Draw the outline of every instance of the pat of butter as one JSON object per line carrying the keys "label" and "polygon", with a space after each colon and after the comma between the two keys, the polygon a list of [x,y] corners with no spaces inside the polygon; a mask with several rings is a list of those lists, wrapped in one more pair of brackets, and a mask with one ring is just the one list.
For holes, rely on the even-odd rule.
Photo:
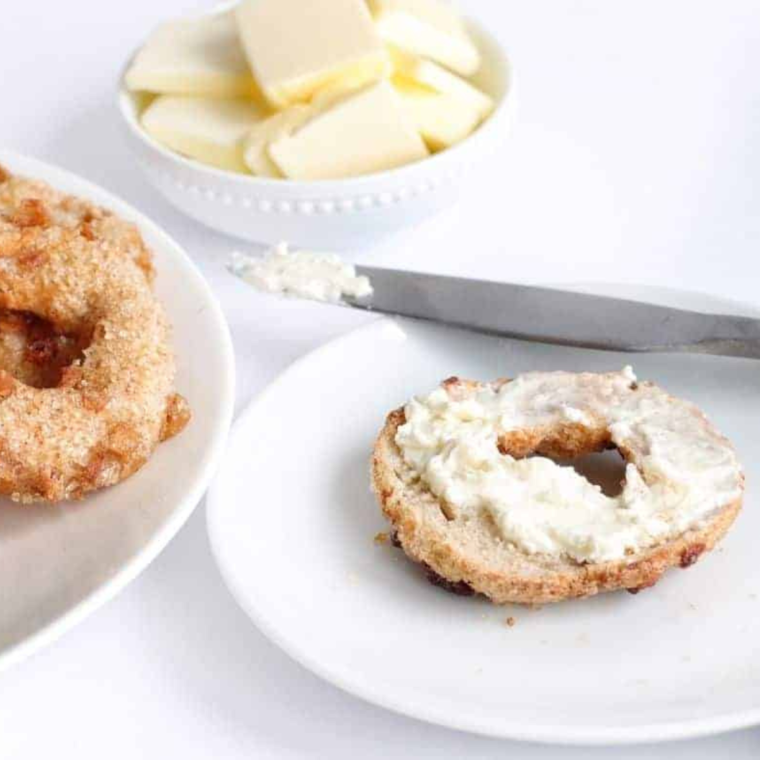
{"label": "pat of butter", "polygon": [[400,96],[404,107],[430,149],[434,151],[442,150],[459,142],[471,134],[482,121],[478,110],[447,94],[442,94],[400,77],[395,77],[392,83]]}
{"label": "pat of butter", "polygon": [[243,159],[244,139],[254,126],[267,116],[262,106],[252,101],[219,99],[184,96],[165,95],[157,98],[142,115],[141,122],[145,130],[160,143],[177,152],[207,164],[220,168],[243,172],[248,171]]}
{"label": "pat of butter", "polygon": [[428,151],[421,137],[407,117],[398,95],[387,80],[382,81],[351,93],[322,110],[318,110],[298,129],[290,136],[277,140],[270,145],[269,154],[285,176],[291,179],[302,180],[336,179],[361,175],[393,168],[426,157]]}
{"label": "pat of butter", "polygon": [[411,80],[442,94],[448,95],[465,105],[476,110],[482,120],[486,118],[493,112],[494,102],[492,98],[466,80],[431,61],[426,60],[418,56],[393,48],[391,52],[395,74],[407,80]]}
{"label": "pat of butter", "polygon": [[254,75],[266,97],[279,109],[297,102],[307,102],[322,87],[344,77],[351,77],[367,83],[387,75],[390,69],[388,55],[376,30],[364,0],[243,0],[236,9],[240,37]]}
{"label": "pat of butter", "polygon": [[406,51],[429,58],[446,66],[464,76],[470,76],[478,70],[481,64],[481,58],[478,48],[469,37],[461,17],[448,3],[442,0],[369,0],[369,5],[375,19],[380,36],[388,42]]}
{"label": "pat of butter", "polygon": [[346,76],[332,82],[319,90],[314,96],[310,104],[315,108],[323,110],[337,101],[343,99],[349,95],[367,87],[368,83],[359,78],[351,76]]}
{"label": "pat of butter", "polygon": [[126,86],[131,90],[167,94],[178,94],[229,97],[245,96],[255,92],[255,84],[239,41],[233,13],[225,13],[196,20],[179,20],[162,24],[152,34],[136,56],[125,77]]}
{"label": "pat of butter", "polygon": [[274,178],[282,178],[283,174],[269,156],[269,147],[271,143],[289,136],[309,118],[312,109],[305,105],[297,104],[285,110],[274,114],[260,123],[254,126],[245,141],[244,152],[244,161],[252,173],[258,176]]}

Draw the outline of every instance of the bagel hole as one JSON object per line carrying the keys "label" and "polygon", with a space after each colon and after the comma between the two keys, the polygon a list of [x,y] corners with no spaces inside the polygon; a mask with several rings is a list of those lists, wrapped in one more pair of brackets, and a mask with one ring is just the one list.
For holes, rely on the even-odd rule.
{"label": "bagel hole", "polygon": [[593,453],[572,459],[558,459],[552,458],[558,465],[570,466],[580,475],[593,484],[599,486],[605,495],[612,498],[620,495],[623,489],[625,474],[626,463],[620,452],[615,447],[602,452]]}
{"label": "bagel hole", "polygon": [[616,497],[622,492],[625,478],[626,459],[612,442],[608,431],[603,429],[591,431],[584,428],[581,435],[568,435],[566,430],[561,434],[537,435],[532,431],[502,437],[497,444],[500,452],[518,459],[538,457],[549,459],[560,466],[571,467],[581,476],[594,485],[598,485],[607,497]]}
{"label": "bagel hole", "polygon": [[85,350],[90,342],[90,336],[65,332],[50,321],[32,312],[6,309],[0,309],[0,368],[25,385],[37,388],[51,388],[59,386],[65,368],[83,359]]}

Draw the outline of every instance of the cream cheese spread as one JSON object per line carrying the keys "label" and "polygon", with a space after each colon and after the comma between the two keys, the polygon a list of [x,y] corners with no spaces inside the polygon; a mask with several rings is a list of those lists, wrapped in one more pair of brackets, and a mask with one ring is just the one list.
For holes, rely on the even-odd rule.
{"label": "cream cheese spread", "polygon": [[266,292],[331,303],[339,303],[347,297],[357,299],[370,296],[373,290],[368,278],[356,275],[356,268],[334,254],[324,254],[305,251],[290,253],[287,244],[281,243],[262,258],[256,258],[237,252],[233,253],[229,265],[232,272],[258,289]]}
{"label": "cream cheese spread", "polygon": [[[413,399],[405,408],[406,423],[397,431],[396,441],[407,464],[419,475],[428,488],[457,514],[489,513],[503,539],[527,553],[571,558],[580,562],[596,562],[620,559],[667,540],[697,525],[742,495],[744,478],[732,446],[693,404],[674,398],[648,382],[638,385],[631,368],[607,374],[527,373],[506,384],[447,384],[424,397]],[[511,431],[555,428],[571,424],[608,430],[612,443],[626,454],[626,475],[621,494],[612,498],[573,469],[541,456],[518,459],[499,452],[498,439]]]}

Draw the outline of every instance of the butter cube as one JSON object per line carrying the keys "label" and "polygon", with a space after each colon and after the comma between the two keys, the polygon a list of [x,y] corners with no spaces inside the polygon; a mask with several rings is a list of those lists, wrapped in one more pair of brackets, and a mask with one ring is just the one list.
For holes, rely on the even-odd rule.
{"label": "butter cube", "polygon": [[269,155],[287,178],[299,180],[312,180],[345,178],[389,169],[426,157],[428,151],[423,141],[404,111],[400,98],[388,81],[382,80],[332,103],[322,110],[317,109],[311,117],[290,136],[277,140],[270,145]]}
{"label": "butter cube", "polygon": [[159,97],[146,109],[141,118],[142,127],[155,139],[170,149],[206,164],[225,169],[243,172],[248,172],[243,156],[245,138],[255,125],[268,116],[262,106],[252,101],[232,99],[218,99],[187,96],[164,95]]}
{"label": "butter cube", "polygon": [[138,53],[125,76],[126,87],[134,91],[148,91],[154,93],[233,97],[249,95],[255,91],[255,84],[238,38],[235,18],[231,12],[199,19],[174,21],[163,24],[156,29]]}
{"label": "butter cube", "polygon": [[314,96],[310,104],[319,109],[323,109],[335,102],[357,91],[366,87],[368,83],[358,78],[349,76],[338,79],[321,88]]}
{"label": "butter cube", "polygon": [[482,119],[487,118],[495,108],[493,99],[466,80],[431,61],[426,60],[418,56],[393,48],[391,53],[395,74],[406,80],[410,80],[442,94],[448,95],[465,105],[476,110]]}
{"label": "butter cube", "polygon": [[236,9],[240,37],[254,75],[265,96],[279,109],[297,102],[307,102],[322,87],[344,77],[350,77],[367,83],[388,75],[391,64],[364,0],[242,0]]}
{"label": "butter cube", "polygon": [[307,105],[297,104],[285,110],[274,114],[253,127],[245,141],[244,150],[244,161],[252,173],[258,176],[274,178],[282,178],[283,174],[269,156],[269,147],[271,143],[290,135],[308,119],[312,109]]}
{"label": "butter cube", "polygon": [[380,36],[386,41],[408,52],[429,58],[448,67],[463,76],[470,76],[478,70],[481,64],[480,52],[469,36],[460,15],[444,0],[369,0],[369,6],[374,16]]}
{"label": "butter cube", "polygon": [[400,96],[405,109],[430,149],[436,151],[445,149],[459,142],[471,134],[482,121],[478,110],[447,94],[442,94],[411,81],[396,76],[392,82]]}

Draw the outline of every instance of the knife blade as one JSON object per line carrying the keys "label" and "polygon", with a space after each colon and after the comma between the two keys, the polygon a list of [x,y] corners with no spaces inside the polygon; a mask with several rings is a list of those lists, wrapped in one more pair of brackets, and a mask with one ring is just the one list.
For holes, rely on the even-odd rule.
{"label": "knife blade", "polygon": [[740,316],[707,314],[628,300],[557,289],[362,266],[356,266],[357,274],[369,277],[374,292],[372,296],[358,300],[344,299],[346,304],[355,308],[434,321],[507,337],[531,341],[604,350],[620,350],[634,352],[691,352],[760,359],[760,320]]}

